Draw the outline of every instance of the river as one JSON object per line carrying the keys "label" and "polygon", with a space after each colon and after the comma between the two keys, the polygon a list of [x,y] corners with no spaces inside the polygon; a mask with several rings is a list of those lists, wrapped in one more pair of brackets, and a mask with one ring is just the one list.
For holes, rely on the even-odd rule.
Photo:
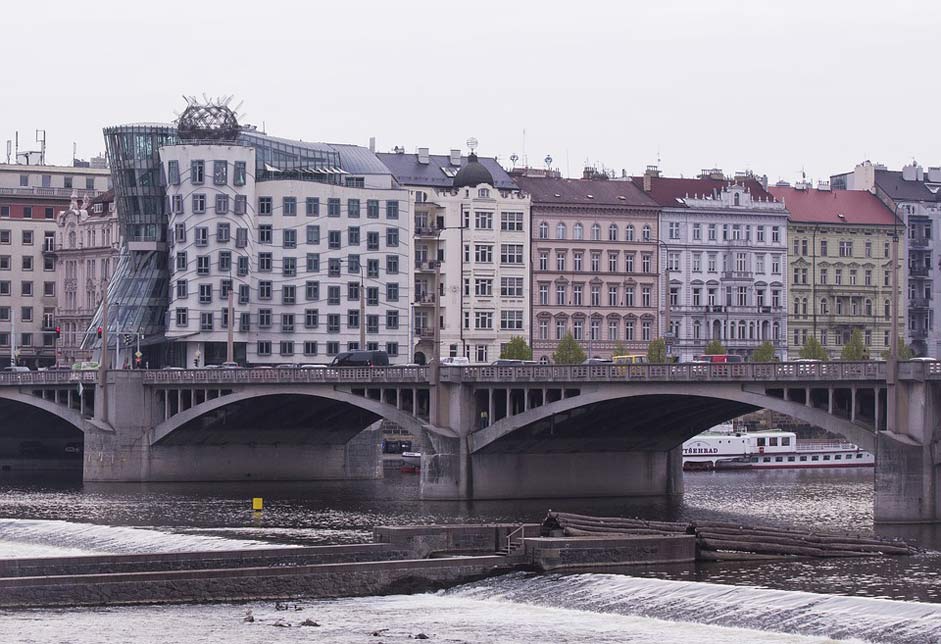
{"label": "river", "polygon": [[[928,550],[925,554],[907,558],[707,564],[578,575],[507,575],[438,592],[415,595],[300,602],[299,611],[279,612],[269,603],[127,607],[100,609],[0,611],[0,641],[94,643],[103,641],[151,644],[175,642],[401,642],[423,631],[433,640],[451,642],[675,642],[805,642],[848,641],[918,643],[941,642],[941,532],[934,527],[874,529],[872,519],[873,486],[871,469],[687,473],[683,500],[615,499],[549,501],[421,502],[415,476],[389,472],[386,480],[345,482],[194,484],[85,484],[69,482],[0,481],[0,557],[133,552],[368,542],[373,525],[436,522],[540,521],[548,509],[674,520],[716,518],[854,531],[904,537]],[[257,518],[249,506],[253,495],[265,498],[265,511]],[[316,620],[318,627],[297,626],[304,619]],[[249,608],[256,622],[242,622]],[[273,628],[278,619],[292,627]]]}

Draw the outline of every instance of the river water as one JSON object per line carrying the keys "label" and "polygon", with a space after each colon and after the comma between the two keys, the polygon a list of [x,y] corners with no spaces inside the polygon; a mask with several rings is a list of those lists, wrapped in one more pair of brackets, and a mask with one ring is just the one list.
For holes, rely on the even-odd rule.
{"label": "river water", "polygon": [[[629,499],[478,502],[423,502],[418,498],[417,477],[390,472],[385,480],[348,482],[195,484],[96,484],[0,481],[0,558],[89,553],[120,553],[368,542],[373,525],[437,522],[540,521],[549,509],[672,520],[712,518],[846,530],[903,537],[927,549],[916,557],[659,567],[601,574],[551,575],[513,574],[427,594],[301,602],[298,611],[280,612],[268,603],[127,607],[103,609],[0,611],[0,642],[139,642],[145,644],[180,642],[404,642],[421,632],[442,642],[690,642],[819,642],[836,641],[925,643],[941,641],[941,532],[934,528],[874,528],[872,521],[872,471],[860,469],[707,473],[688,473],[683,500]],[[265,498],[265,512],[255,518],[249,504],[253,495]],[[243,623],[245,610],[253,611],[255,623]],[[318,627],[298,626],[303,619],[316,620]]]}

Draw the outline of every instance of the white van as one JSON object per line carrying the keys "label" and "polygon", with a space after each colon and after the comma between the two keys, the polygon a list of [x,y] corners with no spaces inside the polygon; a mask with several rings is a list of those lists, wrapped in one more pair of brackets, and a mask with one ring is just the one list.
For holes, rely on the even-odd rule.
{"label": "white van", "polygon": [[446,357],[441,360],[442,366],[468,366],[470,363],[469,358],[465,357]]}

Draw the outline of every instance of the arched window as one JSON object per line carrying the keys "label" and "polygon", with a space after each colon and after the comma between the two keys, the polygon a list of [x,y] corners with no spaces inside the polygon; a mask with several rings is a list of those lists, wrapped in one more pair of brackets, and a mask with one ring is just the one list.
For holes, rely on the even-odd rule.
{"label": "arched window", "polygon": [[808,299],[803,297],[802,302],[802,315],[806,316],[808,313]]}
{"label": "arched window", "polygon": [[780,332],[780,327],[778,322],[774,322],[773,327],[773,337],[774,341],[775,341],[779,340]]}
{"label": "arched window", "polygon": [[733,205],[735,206],[739,206],[740,204],[740,193],[736,192],[733,195]]}
{"label": "arched window", "polygon": [[868,316],[872,316],[873,314],[873,304],[871,299],[866,299],[865,302],[865,315]]}
{"label": "arched window", "polygon": [[794,301],[794,315],[796,316],[800,315],[800,298],[795,298]]}
{"label": "arched window", "polygon": [[820,313],[823,314],[827,314],[828,312],[828,302],[827,298],[821,298],[820,303]]}
{"label": "arched window", "polygon": [[71,248],[75,248],[76,242],[76,234],[74,230],[73,230],[68,233],[68,246],[71,250]]}
{"label": "arched window", "polygon": [[556,239],[562,240],[566,239],[566,228],[565,224],[561,222],[557,224],[556,235]]}
{"label": "arched window", "polygon": [[583,240],[583,227],[581,223],[576,223],[573,227],[573,239],[578,240]]}
{"label": "arched window", "polygon": [[649,225],[644,225],[642,231],[642,241],[651,241],[651,229]]}
{"label": "arched window", "polygon": [[884,318],[886,319],[890,319],[891,315],[891,313],[890,300],[886,299],[884,302]]}
{"label": "arched window", "polygon": [[635,237],[635,231],[633,225],[628,225],[625,230],[625,241],[634,241]]}
{"label": "arched window", "polygon": [[591,240],[596,241],[601,241],[601,227],[598,223],[594,223],[591,228]]}
{"label": "arched window", "polygon": [[549,233],[549,227],[546,222],[542,222],[539,224],[538,231],[539,239],[548,239]]}
{"label": "arched window", "polygon": [[609,241],[618,241],[618,229],[615,223],[609,226],[609,233],[608,237]]}
{"label": "arched window", "polygon": [[701,323],[698,319],[693,322],[693,339],[698,340],[701,338]]}
{"label": "arched window", "polygon": [[835,299],[836,307],[836,314],[838,315],[842,315],[843,313],[843,303],[842,298],[837,298]]}

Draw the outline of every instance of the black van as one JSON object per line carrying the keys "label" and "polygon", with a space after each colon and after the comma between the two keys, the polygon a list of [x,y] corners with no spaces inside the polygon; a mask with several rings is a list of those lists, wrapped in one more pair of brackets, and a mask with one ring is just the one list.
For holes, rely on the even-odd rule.
{"label": "black van", "polygon": [[339,367],[358,367],[389,366],[389,359],[386,351],[352,351],[339,353],[330,364],[330,366]]}

